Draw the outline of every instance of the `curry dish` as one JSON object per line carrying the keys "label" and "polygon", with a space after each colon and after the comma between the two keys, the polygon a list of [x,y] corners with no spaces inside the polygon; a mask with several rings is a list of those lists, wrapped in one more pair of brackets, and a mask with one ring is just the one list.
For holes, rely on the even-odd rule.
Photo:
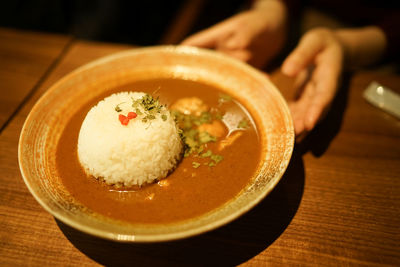
{"label": "curry dish", "polygon": [[[132,223],[161,224],[190,219],[207,213],[231,200],[242,191],[255,175],[260,161],[261,146],[255,123],[245,108],[236,100],[225,94],[217,88],[202,82],[177,79],[154,79],[134,82],[108,91],[83,107],[74,115],[65,128],[58,144],[56,157],[57,169],[64,185],[73,197],[84,206],[96,213],[115,219]],[[186,142],[185,156],[176,169],[166,178],[140,188],[127,188],[111,186],[90,176],[86,175],[79,162],[77,155],[77,141],[80,128],[88,110],[100,100],[109,95],[120,91],[140,91],[158,96],[161,102],[167,105],[177,117],[178,123],[184,129],[188,122],[194,130],[183,130],[183,135],[187,135],[185,140],[191,140],[189,135],[206,132],[205,136],[199,137],[207,140],[194,144]],[[190,117],[185,116],[185,108],[190,109],[197,108]],[[196,118],[192,121],[187,122],[188,118]],[[183,103],[185,99],[190,102]]]}

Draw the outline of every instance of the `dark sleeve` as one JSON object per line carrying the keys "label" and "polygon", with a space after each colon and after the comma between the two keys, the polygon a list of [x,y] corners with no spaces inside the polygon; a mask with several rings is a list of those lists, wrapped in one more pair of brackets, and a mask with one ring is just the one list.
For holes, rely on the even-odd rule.
{"label": "dark sleeve", "polygon": [[280,0],[286,5],[289,17],[289,20],[293,21],[294,20],[299,19],[300,16],[302,11],[302,7],[305,5],[303,4],[307,1],[295,0]]}
{"label": "dark sleeve", "polygon": [[398,9],[387,13],[376,25],[382,29],[387,39],[387,46],[384,60],[395,61],[400,62],[400,10]]}

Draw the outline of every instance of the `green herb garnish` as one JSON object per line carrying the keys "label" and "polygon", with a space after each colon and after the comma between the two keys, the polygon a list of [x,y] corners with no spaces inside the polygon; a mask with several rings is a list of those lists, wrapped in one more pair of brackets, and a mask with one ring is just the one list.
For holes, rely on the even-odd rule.
{"label": "green herb garnish", "polygon": [[209,157],[213,155],[211,150],[208,150],[199,156],[203,157],[201,158]]}
{"label": "green herb garnish", "polygon": [[197,129],[191,129],[184,131],[184,133],[185,137],[195,139],[197,138],[198,134],[199,133]]}
{"label": "green herb garnish", "polygon": [[204,149],[203,145],[201,145],[201,146],[197,148],[197,153],[199,153],[200,154]]}
{"label": "green herb garnish", "polygon": [[245,119],[243,119],[238,123],[237,128],[248,128],[249,126],[249,124],[247,120]]}
{"label": "green herb garnish", "polygon": [[163,107],[165,107],[161,104],[160,104],[158,97],[155,99],[152,95],[148,94],[146,94],[139,100],[141,104],[147,112],[152,114],[156,113],[160,113]]}
{"label": "green herb garnish", "polygon": [[142,113],[139,108],[136,108],[135,113],[139,115],[143,115],[143,111]]}
{"label": "green herb garnish", "polygon": [[206,132],[199,132],[196,127],[202,124],[211,122],[213,119],[213,115],[209,112],[203,112],[200,116],[188,115],[175,110],[170,112],[171,116],[173,116],[177,124],[181,131],[180,135],[186,147],[185,152],[186,157],[195,152],[197,156],[204,150],[203,144],[216,141],[216,137],[213,136]]}
{"label": "green herb garnish", "polygon": [[224,94],[220,94],[219,97],[218,102],[221,103],[232,101],[232,97],[230,95]]}
{"label": "green herb garnish", "polygon": [[188,137],[186,137],[185,142],[190,148],[196,148],[198,146],[198,142],[196,141],[195,140],[195,139]]}
{"label": "green herb garnish", "polygon": [[204,131],[205,132],[200,132],[198,136],[199,138],[200,143],[205,144],[205,143],[214,142],[216,141],[216,137],[209,134],[208,132]]}
{"label": "green herb garnish", "polygon": [[144,123],[145,123],[153,120],[157,118],[155,117],[160,114],[162,120],[165,121],[168,119],[167,115],[162,113],[165,106],[160,103],[158,97],[156,98],[149,94],[145,94],[142,98],[138,99],[133,99],[132,97],[132,106],[135,110],[135,114],[142,116],[143,114],[142,121]]}
{"label": "green herb garnish", "polygon": [[222,119],[222,112],[216,109],[215,109],[210,112],[202,112],[200,116],[196,116],[192,115],[184,114],[178,111],[174,110],[170,112],[177,124],[180,130],[179,133],[185,146],[184,157],[190,156],[201,159],[209,158],[209,161],[202,163],[195,161],[192,162],[193,167],[196,168],[200,167],[202,164],[206,166],[212,167],[217,165],[223,158],[223,156],[215,154],[209,149],[205,150],[208,143],[217,141],[216,137],[205,131],[199,131],[198,128],[201,125],[210,123],[214,120],[218,119],[218,120]]}
{"label": "green herb garnish", "polygon": [[207,164],[210,168],[211,167],[216,166],[216,163],[212,161]]}
{"label": "green herb garnish", "polygon": [[212,160],[216,163],[218,163],[223,160],[223,156],[221,155],[214,154],[210,156],[211,160]]}
{"label": "green herb garnish", "polygon": [[132,97],[131,96],[132,102],[132,107],[137,109],[137,108],[139,105],[139,100],[136,100]]}
{"label": "green herb garnish", "polygon": [[193,122],[198,126],[200,126],[202,124],[210,123],[212,121],[212,117],[210,113],[208,112],[202,112],[200,116],[196,118],[195,118]]}
{"label": "green herb garnish", "polygon": [[192,164],[193,168],[198,168],[201,164],[198,162],[193,161]]}
{"label": "green herb garnish", "polygon": [[155,115],[149,114],[144,117],[149,120],[153,120],[157,117],[153,116]]}
{"label": "green herb garnish", "polygon": [[126,102],[123,102],[119,103],[117,106],[116,104],[115,111],[117,112],[121,112],[122,110],[119,106],[124,103]]}
{"label": "green herb garnish", "polygon": [[215,116],[216,119],[218,120],[222,120],[223,119],[223,115],[222,112],[218,111],[217,112]]}

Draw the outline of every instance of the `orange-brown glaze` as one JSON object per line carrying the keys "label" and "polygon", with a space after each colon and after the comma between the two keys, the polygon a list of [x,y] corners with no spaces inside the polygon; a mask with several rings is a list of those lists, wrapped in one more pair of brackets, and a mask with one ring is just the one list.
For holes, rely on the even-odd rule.
{"label": "orange-brown glaze", "polygon": [[[244,113],[240,115],[246,116],[244,112],[232,106],[237,106],[234,101],[218,105],[219,92],[217,88],[197,82],[174,79],[160,79],[137,82],[111,90],[89,103],[73,116],[62,135],[57,148],[57,168],[64,184],[67,189],[76,200],[93,211],[112,218],[133,223],[170,223],[175,221],[189,219],[201,215],[214,209],[235,197],[246,185],[253,176],[259,164],[260,150],[260,145],[256,130],[253,126],[245,130],[235,142],[221,151],[218,151],[218,143],[210,143],[207,148],[223,156],[223,160],[214,167],[202,165],[210,160],[191,156],[183,159],[174,172],[161,182],[145,186],[137,190],[126,190],[114,188],[86,175],[81,167],[77,157],[77,141],[80,127],[85,116],[91,107],[103,98],[113,93],[121,91],[141,91],[151,93],[157,90],[157,94],[162,102],[170,105],[176,100],[183,97],[199,97],[210,107],[217,107],[223,112],[230,108]],[[193,161],[202,163],[201,167],[195,168],[191,165]]]}

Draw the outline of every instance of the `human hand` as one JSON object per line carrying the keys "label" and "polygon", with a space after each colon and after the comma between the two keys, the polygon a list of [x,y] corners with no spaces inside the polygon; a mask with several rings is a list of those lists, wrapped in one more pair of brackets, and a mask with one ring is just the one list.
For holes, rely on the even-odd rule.
{"label": "human hand", "polygon": [[296,137],[298,137],[312,130],[329,108],[335,96],[343,67],[344,55],[344,48],[334,32],[328,29],[322,28],[319,28],[308,31],[302,38],[297,46],[284,62],[281,69],[283,73],[291,77],[295,77],[298,89],[302,89],[299,97],[289,104],[293,119]]}
{"label": "human hand", "polygon": [[286,38],[286,8],[281,1],[269,0],[271,1],[264,1],[252,9],[241,13],[230,18],[207,29],[189,37],[182,42],[183,45],[187,45],[213,49],[224,53],[257,67],[262,67],[278,54],[283,46]]}

